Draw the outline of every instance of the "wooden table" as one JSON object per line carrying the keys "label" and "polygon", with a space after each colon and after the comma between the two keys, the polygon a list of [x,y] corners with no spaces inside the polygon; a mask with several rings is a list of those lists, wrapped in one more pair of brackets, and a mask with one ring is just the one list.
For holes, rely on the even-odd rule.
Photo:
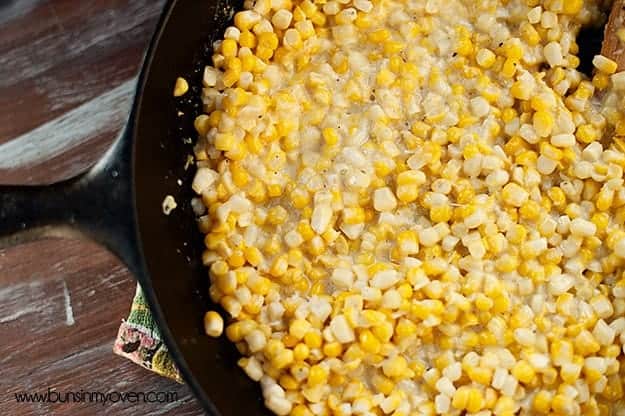
{"label": "wooden table", "polygon": [[[135,285],[132,277],[119,261],[97,245],[80,241],[48,240],[0,251],[0,415],[201,415],[202,411],[187,387],[157,376],[113,354],[112,346],[119,324],[128,312]],[[91,165],[105,150],[122,126],[128,113],[135,80],[141,59],[164,2],[160,0],[2,0],[0,4],[0,184],[47,183],[74,175]],[[20,392],[45,392],[50,387],[58,391],[141,392],[176,392],[179,401],[167,404],[126,403],[106,404],[36,404],[16,403],[14,394]]]}

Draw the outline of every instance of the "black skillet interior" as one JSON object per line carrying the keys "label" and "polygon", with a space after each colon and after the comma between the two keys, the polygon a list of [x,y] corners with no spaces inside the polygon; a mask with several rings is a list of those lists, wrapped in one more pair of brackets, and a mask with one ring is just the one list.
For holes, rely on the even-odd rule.
{"label": "black skillet interior", "polygon": [[[189,140],[195,137],[191,122],[200,111],[199,88],[203,66],[211,61],[211,41],[219,38],[229,23],[233,12],[241,7],[243,0],[179,0],[170,2],[169,16],[163,22],[161,34],[153,48],[151,64],[146,73],[143,93],[138,102],[134,151],[136,198],[139,230],[152,287],[146,291],[161,307],[166,325],[177,345],[173,353],[183,359],[185,376],[209,413],[227,415],[246,415],[271,414],[263,407],[259,386],[247,378],[236,364],[238,355],[234,347],[224,338],[215,340],[203,335],[202,317],[207,308],[213,308],[208,295],[208,281],[206,269],[201,263],[202,239],[195,225],[189,203],[192,196],[189,185],[193,175],[193,168],[184,170],[186,158],[193,151]],[[581,48],[596,53],[602,38],[601,29],[587,28],[579,38]],[[175,103],[171,96],[174,80],[182,74],[191,82],[191,92]],[[168,218],[161,213],[161,202],[166,194],[174,195],[180,207]]]}
{"label": "black skillet interior", "polygon": [[[143,93],[137,104],[134,153],[137,214],[140,237],[153,292],[148,288],[148,296],[154,295],[163,312],[166,323],[188,368],[187,380],[210,413],[226,415],[246,415],[269,414],[263,406],[259,387],[240,370],[236,363],[238,358],[236,350],[224,337],[216,340],[203,335],[202,316],[211,305],[208,295],[208,277],[206,269],[201,263],[202,240],[194,221],[189,202],[192,196],[190,185],[194,168],[184,169],[185,162],[192,149],[189,139],[196,139],[192,129],[193,118],[200,112],[199,91],[203,67],[212,55],[211,40],[220,37],[229,22],[234,9],[242,5],[242,0],[179,0],[171,3],[169,17],[164,20],[161,34],[153,48],[151,63],[145,74]],[[181,75],[187,78],[192,89],[183,99],[174,101],[171,94],[175,79]],[[180,206],[169,217],[163,216],[161,206],[164,196],[173,195]]]}

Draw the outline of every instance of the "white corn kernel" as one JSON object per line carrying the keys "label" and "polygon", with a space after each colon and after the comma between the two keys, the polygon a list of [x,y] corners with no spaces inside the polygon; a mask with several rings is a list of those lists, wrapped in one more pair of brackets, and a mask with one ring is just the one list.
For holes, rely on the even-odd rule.
{"label": "white corn kernel", "polygon": [[621,91],[625,90],[625,71],[611,75],[611,79],[612,85],[615,90]]}
{"label": "white corn kernel", "polygon": [[292,407],[292,403],[288,399],[284,397],[280,397],[273,395],[269,396],[264,402],[267,408],[279,416],[284,416],[288,415],[291,411]]}
{"label": "white corn kernel", "polygon": [[332,218],[332,210],[331,206],[327,203],[323,203],[319,204],[315,204],[315,208],[313,210],[311,221],[311,227],[316,233],[320,235],[324,233],[328,227]]}
{"label": "white corn kernel", "polygon": [[257,329],[251,331],[245,336],[245,340],[247,343],[249,348],[252,353],[260,351],[265,347],[266,343],[266,338],[263,332]]}
{"label": "white corn kernel", "polygon": [[397,206],[397,201],[395,196],[392,190],[388,187],[383,187],[385,188],[380,188],[374,191],[373,200],[375,210],[380,212],[384,212],[393,211]]}
{"label": "white corn kernel", "polygon": [[536,340],[536,336],[532,330],[527,328],[518,328],[514,330],[514,336],[516,341],[520,344],[524,346],[534,346]]}
{"label": "white corn kernel", "polygon": [[461,363],[457,362],[456,362],[452,364],[451,364],[444,369],[443,372],[443,376],[447,378],[451,381],[453,382],[458,380],[462,375],[462,367]]}
{"label": "white corn kernel", "polygon": [[539,172],[544,175],[548,175],[552,174],[555,170],[557,166],[557,162],[543,155],[540,155],[537,160],[537,165],[536,167]]}
{"label": "white corn kernel", "polygon": [[450,397],[455,393],[456,389],[453,384],[449,379],[445,377],[441,377],[436,383],[435,386],[437,390],[441,393],[446,395]]}
{"label": "white corn kernel", "polygon": [[435,398],[435,410],[436,414],[447,414],[451,406],[451,401],[450,397],[444,394],[438,394]]}
{"label": "white corn kernel", "polygon": [[338,342],[344,343],[348,343],[355,340],[355,336],[354,332],[344,315],[337,315],[331,320],[329,328],[331,329],[332,333]]}
{"label": "white corn kernel", "polygon": [[210,311],[205,314],[204,319],[204,328],[206,334],[212,337],[219,337],[223,332],[224,327],[224,323],[222,317],[218,313],[213,311]]}
{"label": "white corn kernel", "polygon": [[580,218],[576,218],[571,221],[570,227],[570,231],[573,235],[577,236],[586,237],[594,236],[596,232],[596,228],[595,224],[589,221]]}
{"label": "white corn kernel", "polygon": [[397,290],[389,289],[384,293],[382,297],[381,306],[388,309],[398,309],[401,305],[402,300],[401,296]]}
{"label": "white corn kernel", "polygon": [[473,114],[479,117],[483,117],[487,115],[490,111],[490,106],[488,102],[482,97],[476,97],[471,99],[470,103]]}
{"label": "white corn kernel", "polygon": [[339,288],[348,290],[352,287],[354,280],[354,275],[352,271],[348,269],[344,268],[336,268],[333,272],[330,278],[333,284]]}
{"label": "white corn kernel", "polygon": [[197,171],[192,184],[192,188],[197,194],[201,194],[209,190],[218,177],[218,173],[208,168],[201,168]]}
{"label": "white corn kernel", "polygon": [[291,248],[300,246],[304,241],[300,233],[299,234],[296,230],[292,230],[285,234],[284,239],[285,243]]}
{"label": "white corn kernel", "polygon": [[562,275],[552,276],[549,281],[549,290],[552,295],[558,296],[566,292],[573,287],[574,283],[574,279],[572,276],[565,274],[560,274]]}
{"label": "white corn kernel", "polygon": [[241,33],[239,29],[233,26],[230,26],[225,30],[224,35],[224,39],[232,39],[236,41],[238,41]]}
{"label": "white corn kernel", "polygon": [[250,357],[245,361],[245,365],[242,367],[245,372],[252,380],[259,382],[264,375],[262,367],[259,361],[254,357]]}
{"label": "white corn kernel", "polygon": [[557,147],[562,147],[564,148],[573,146],[576,142],[576,137],[572,134],[558,134],[560,135],[555,135],[551,137],[551,144]]}
{"label": "white corn kernel", "polygon": [[395,285],[400,280],[400,276],[398,272],[394,270],[384,270],[375,274],[371,280],[371,286],[378,289],[385,290]]}
{"label": "white corn kernel", "polygon": [[429,247],[433,246],[440,240],[438,234],[433,227],[423,229],[418,232],[419,240],[420,244],[425,245],[423,246]]}
{"label": "white corn kernel", "polygon": [[203,77],[203,85],[206,87],[212,87],[216,86],[218,80],[221,76],[221,75],[220,71],[219,71],[213,67],[209,66],[206,66],[204,70]]}
{"label": "white corn kernel", "polygon": [[603,151],[603,148],[600,142],[591,143],[583,150],[582,155],[585,160],[591,162],[595,162],[599,160]]}
{"label": "white corn kernel", "polygon": [[550,11],[546,11],[542,13],[540,23],[541,21],[541,26],[546,29],[555,28],[558,23],[558,18],[556,14]]}
{"label": "white corn kernel", "polygon": [[602,345],[607,346],[612,344],[614,340],[616,334],[614,330],[601,318],[595,325],[594,329],[593,329],[592,333],[596,340]]}
{"label": "white corn kernel", "polygon": [[274,27],[281,30],[285,30],[290,26],[291,22],[293,16],[291,12],[285,9],[280,9],[272,17],[271,21]]}
{"label": "white corn kernel", "polygon": [[368,0],[354,0],[353,4],[355,8],[363,12],[368,13],[373,9],[373,4]]}
{"label": "white corn kernel", "polygon": [[563,62],[562,50],[560,44],[556,42],[550,42],[545,46],[543,50],[544,56],[548,64],[552,67],[561,66]]}
{"label": "white corn kernel", "polygon": [[542,14],[542,8],[541,6],[537,6],[529,10],[527,17],[530,24],[536,24],[540,22]]}

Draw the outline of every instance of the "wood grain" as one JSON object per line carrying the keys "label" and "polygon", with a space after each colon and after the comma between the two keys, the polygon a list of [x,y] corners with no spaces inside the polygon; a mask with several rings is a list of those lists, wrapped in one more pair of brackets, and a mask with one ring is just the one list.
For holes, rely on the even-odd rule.
{"label": "wood grain", "polygon": [[[82,241],[46,240],[0,251],[0,415],[202,415],[202,411],[187,387],[155,375],[112,353],[113,341],[121,320],[127,315],[136,282],[118,260],[97,245]],[[0,184],[48,183],[77,174],[98,159],[119,132],[127,116],[138,68],[165,0],[6,0],[0,2]],[[59,392],[77,391],[118,392],[174,392],[179,400],[173,403],[116,403],[103,405],[99,403],[16,403],[14,393],[45,393],[49,387]]]}
{"label": "wood grain", "polygon": [[[186,387],[152,374],[111,353],[112,343],[121,320],[127,312],[134,290],[135,282],[119,262],[111,255],[94,244],[65,240],[51,240],[29,244],[0,253],[0,337],[3,341],[0,359],[0,393],[0,414],[23,415],[86,415],[112,413],[117,415],[144,414],[156,415],[163,414],[201,414],[197,404]],[[104,405],[98,403],[56,404],[36,404],[16,403],[14,393],[45,392],[49,387],[57,391],[140,392],[156,391],[175,392],[178,396],[178,402],[167,404],[144,404],[140,406],[120,403]]]}
{"label": "wood grain", "polygon": [[[112,0],[55,0],[42,2],[29,13],[0,27],[0,86],[4,93],[0,98],[0,141],[4,141],[24,133],[107,91],[134,76],[140,64],[140,59],[164,1],[146,0],[118,1]],[[34,25],[24,24],[25,19],[32,21]]]}
{"label": "wood grain", "polygon": [[625,28],[625,0],[615,0],[613,4],[609,19],[604,32],[604,37],[601,54],[615,61],[618,65],[618,71],[622,71],[625,70],[625,46],[621,40],[617,36],[617,31],[622,28]]}

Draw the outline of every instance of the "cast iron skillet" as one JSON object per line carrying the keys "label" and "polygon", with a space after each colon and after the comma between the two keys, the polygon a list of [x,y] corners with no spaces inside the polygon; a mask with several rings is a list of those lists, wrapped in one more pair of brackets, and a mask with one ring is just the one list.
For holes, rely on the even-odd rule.
{"label": "cast iron skillet", "polygon": [[[202,315],[211,305],[208,295],[208,279],[205,267],[200,263],[202,242],[190,209],[192,169],[184,170],[185,159],[193,151],[188,139],[195,135],[189,127],[200,109],[197,86],[184,100],[175,103],[171,96],[174,80],[180,75],[186,75],[193,85],[200,85],[202,67],[211,55],[210,43],[221,36],[230,19],[231,12],[241,7],[243,0],[170,0],[166,6],[146,57],[139,81],[134,105],[125,129],[104,157],[89,171],[75,178],[45,187],[0,187],[0,248],[44,237],[86,237],[96,240],[117,255],[127,266],[141,284],[169,349],[184,377],[208,413],[214,415],[271,415],[262,404],[260,390],[236,365],[237,352],[225,338],[216,340],[203,335]],[[602,32],[600,28],[579,36],[580,49],[593,56],[601,46]],[[173,195],[180,206],[168,217],[162,214],[161,203],[167,194]],[[178,110],[186,113],[178,117]]]}
{"label": "cast iron skillet", "polygon": [[[201,263],[201,239],[190,208],[192,169],[184,170],[185,159],[193,147],[182,139],[193,137],[191,132],[178,126],[189,125],[199,110],[198,100],[191,98],[174,103],[172,88],[177,75],[186,75],[192,84],[199,85],[201,74],[198,63],[210,56],[210,40],[222,34],[234,9],[241,6],[242,1],[232,0],[170,0],[166,6],[146,57],[139,81],[133,108],[124,131],[104,157],[89,171],[75,178],[45,187],[0,187],[0,248],[47,236],[92,238],[107,247],[123,261],[141,284],[169,349],[184,377],[208,413],[214,415],[242,415],[269,414],[262,404],[260,390],[236,365],[237,355],[233,346],[225,339],[212,339],[203,334],[202,315],[210,306],[207,271]],[[169,216],[163,215],[161,206],[164,196],[172,194],[180,206]],[[177,110],[185,111],[185,116],[177,116]],[[197,90],[188,97],[199,96]]]}

